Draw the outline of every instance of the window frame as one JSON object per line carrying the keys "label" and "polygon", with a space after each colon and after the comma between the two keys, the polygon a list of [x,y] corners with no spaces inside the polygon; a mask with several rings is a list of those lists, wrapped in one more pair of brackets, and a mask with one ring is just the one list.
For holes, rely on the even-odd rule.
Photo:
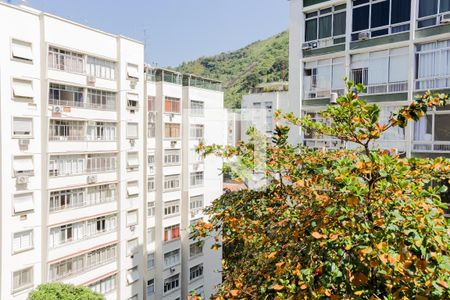
{"label": "window frame", "polygon": [[[34,137],[34,118],[32,117],[27,117],[13,116],[12,119],[12,125],[11,130],[12,128],[11,134],[13,139],[33,139]],[[14,124],[16,120],[20,120],[19,119],[23,121],[25,120],[29,120],[31,124],[30,128],[30,132],[28,135],[22,134],[15,134]]]}

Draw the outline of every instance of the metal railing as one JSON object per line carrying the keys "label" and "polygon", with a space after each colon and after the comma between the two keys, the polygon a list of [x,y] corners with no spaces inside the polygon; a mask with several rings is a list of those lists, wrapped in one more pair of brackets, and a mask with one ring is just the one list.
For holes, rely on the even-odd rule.
{"label": "metal railing", "polygon": [[415,82],[416,82],[415,86],[416,90],[422,90],[437,89],[450,88],[450,74],[448,75],[440,76],[436,76],[424,78],[417,79]]}
{"label": "metal railing", "polygon": [[48,66],[50,69],[54,69],[68,72],[84,74],[85,72],[85,60],[83,56],[71,55],[72,54],[57,53],[50,50],[48,54]]}

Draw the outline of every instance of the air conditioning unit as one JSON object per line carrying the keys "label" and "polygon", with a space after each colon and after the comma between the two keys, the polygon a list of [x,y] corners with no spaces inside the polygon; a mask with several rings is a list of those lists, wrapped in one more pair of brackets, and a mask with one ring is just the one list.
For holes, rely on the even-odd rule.
{"label": "air conditioning unit", "polygon": [[336,93],[331,93],[330,98],[330,104],[337,104],[337,102],[338,94]]}
{"label": "air conditioning unit", "polygon": [[130,81],[130,86],[133,90],[135,88],[138,82],[138,79],[136,78],[131,78]]}
{"label": "air conditioning unit", "polygon": [[304,50],[308,50],[312,48],[310,43],[308,42],[302,44],[302,49]]}
{"label": "air conditioning unit", "polygon": [[130,139],[130,143],[133,147],[135,144],[135,139]]}
{"label": "air conditioning unit", "polygon": [[28,146],[30,144],[30,140],[28,139],[19,139],[19,146]]}
{"label": "air conditioning unit", "polygon": [[318,42],[312,42],[310,43],[311,47],[311,48],[316,49],[314,48],[318,48]]}
{"label": "air conditioning unit", "polygon": [[136,227],[137,226],[133,225],[131,226],[130,227],[130,231],[134,232],[136,228]]}
{"label": "air conditioning unit", "polygon": [[176,271],[175,267],[171,267],[170,270],[171,274],[172,273]]}
{"label": "air conditioning unit", "polygon": [[87,76],[87,83],[90,84],[94,84],[96,81],[96,77],[91,75]]}
{"label": "air conditioning unit", "polygon": [[171,141],[170,145],[171,143],[171,148],[173,148],[177,145],[177,141]]}
{"label": "air conditioning unit", "polygon": [[440,24],[449,24],[450,22],[450,13],[449,12],[442,14],[440,17]]}
{"label": "air conditioning unit", "polygon": [[370,33],[369,31],[366,31],[358,33],[358,40],[361,41],[370,39]]}
{"label": "air conditioning unit", "polygon": [[197,171],[199,168],[199,164],[195,163],[197,164],[193,164],[193,170]]}
{"label": "air conditioning unit", "polygon": [[16,183],[19,184],[25,184],[29,182],[29,178],[28,176],[20,175],[22,176],[17,176],[16,179]]}
{"label": "air conditioning unit", "polygon": [[53,106],[52,111],[54,113],[62,113],[64,108],[62,107],[64,106]]}
{"label": "air conditioning unit", "polygon": [[87,177],[87,182],[90,183],[96,183],[97,181],[97,176],[95,175],[91,175]]}
{"label": "air conditioning unit", "polygon": [[320,47],[328,47],[333,45],[333,39],[331,38],[328,38],[320,40]]}

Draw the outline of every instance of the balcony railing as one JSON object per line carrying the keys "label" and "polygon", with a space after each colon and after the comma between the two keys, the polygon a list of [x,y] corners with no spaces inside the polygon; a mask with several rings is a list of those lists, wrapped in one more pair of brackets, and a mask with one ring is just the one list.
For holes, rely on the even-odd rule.
{"label": "balcony railing", "polygon": [[94,103],[82,101],[67,100],[53,99],[49,99],[49,105],[66,106],[78,108],[90,109],[94,110],[115,111],[116,111],[116,103],[114,102],[108,103]]}
{"label": "balcony railing", "polygon": [[392,93],[403,92],[408,90],[408,82],[406,81],[403,81],[399,82],[394,82],[378,84],[374,84],[365,86],[366,90],[365,93],[368,94],[381,94]]}
{"label": "balcony railing", "polygon": [[50,127],[49,140],[52,141],[112,141],[110,142],[116,141],[116,126],[94,125],[90,125],[86,126],[83,122],[71,122],[67,124],[57,124],[51,120]]}
{"label": "balcony railing", "polygon": [[85,61],[83,56],[79,55],[66,54],[62,53],[57,53],[50,50],[48,54],[48,68],[53,69],[64,71],[75,73],[79,73],[81,74],[85,73]]}
{"label": "balcony railing", "polygon": [[117,171],[117,159],[116,155],[112,156],[107,156],[81,157],[75,157],[66,159],[62,158],[56,158],[50,157],[49,168],[49,176],[54,177],[70,176],[85,175],[96,173],[113,172]]}
{"label": "balcony railing", "polygon": [[441,89],[450,88],[450,75],[447,75],[443,76],[437,76],[425,78],[421,78],[416,80],[416,84],[415,86],[416,90],[420,90],[422,91],[432,89]]}
{"label": "balcony railing", "polygon": [[433,153],[433,152],[440,153],[450,153],[450,141],[413,141],[413,150],[414,152]]}

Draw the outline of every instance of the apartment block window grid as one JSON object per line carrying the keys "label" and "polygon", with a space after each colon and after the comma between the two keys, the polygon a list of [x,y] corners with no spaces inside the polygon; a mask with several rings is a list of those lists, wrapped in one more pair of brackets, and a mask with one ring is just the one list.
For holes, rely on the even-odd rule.
{"label": "apartment block window grid", "polygon": [[175,200],[173,201],[165,202],[164,205],[164,216],[166,217],[170,217],[175,216],[180,214],[180,200]]}
{"label": "apartment block window grid", "polygon": [[172,149],[170,150],[165,150],[164,153],[164,164],[167,165],[179,165],[181,162],[181,150],[177,149]]}
{"label": "apartment block window grid", "polygon": [[306,99],[323,98],[330,97],[331,93],[343,94],[345,90],[344,83],[342,78],[345,73],[345,57],[338,57],[331,59],[325,59],[316,61],[306,62],[304,68],[304,96]]}
{"label": "apartment block window grid", "polygon": [[11,44],[11,55],[12,59],[24,62],[31,63],[33,60],[33,52],[32,43],[16,39],[12,39]]}
{"label": "apartment block window grid", "polygon": [[176,249],[176,250],[171,251],[164,254],[164,264],[166,268],[174,266],[180,263],[180,249]]}
{"label": "apartment block window grid", "polygon": [[150,243],[156,242],[155,241],[155,236],[156,230],[155,232],[155,227],[151,227],[147,229],[147,242]]}
{"label": "apartment block window grid", "polygon": [[151,279],[147,281],[147,288],[146,286],[147,295],[148,297],[154,294],[155,292],[155,284],[154,279]]}
{"label": "apartment block window grid", "polygon": [[181,112],[181,99],[179,98],[169,97],[165,97],[164,109],[165,113],[171,113],[180,114]]}
{"label": "apartment block window grid", "polygon": [[133,238],[135,239],[128,240],[127,243],[127,255],[130,256],[131,256],[137,253],[139,249],[139,242],[138,238]]}
{"label": "apartment block window grid", "polygon": [[81,188],[65,190],[55,191],[50,192],[49,201],[49,208],[50,212],[55,212],[70,209],[96,205],[111,202],[116,201],[116,192],[117,184],[107,184],[105,185],[100,185]]}
{"label": "apartment block window grid", "polygon": [[190,175],[190,186],[194,187],[195,186],[202,186],[204,182],[204,173],[203,171],[200,171],[196,172],[192,172]]}
{"label": "apartment block window grid", "polygon": [[172,190],[176,190],[181,188],[181,177],[178,173],[177,175],[168,175],[164,176],[164,190],[167,191]]}
{"label": "apartment block window grid", "polygon": [[13,117],[13,121],[12,128],[13,128],[12,135],[13,138],[25,138],[25,139],[34,137],[33,136],[33,120],[32,118],[24,117]]}
{"label": "apartment block window grid", "polygon": [[[139,280],[140,278],[138,268],[138,266],[135,266],[127,271],[127,277],[126,275],[128,285],[130,285]],[[137,300],[137,296],[133,296],[132,298],[136,298]]]}
{"label": "apartment block window grid", "polygon": [[149,271],[153,269],[154,269],[155,265],[155,253],[149,253],[147,256],[147,270]]}
{"label": "apartment block window grid", "polygon": [[155,217],[156,210],[155,205],[155,201],[150,201],[152,202],[148,202],[148,206],[147,215],[149,217]]}
{"label": "apartment block window grid", "polygon": [[167,139],[177,139],[181,138],[181,124],[177,123],[165,123],[164,126],[164,137]]}
{"label": "apartment block window grid", "polygon": [[204,116],[204,105],[205,105],[203,101],[191,100],[190,103],[190,115],[193,116],[201,117]]}
{"label": "apartment block window grid", "polygon": [[17,292],[30,288],[33,286],[33,267],[29,267],[21,270],[15,271],[12,276],[12,289],[14,293]]}
{"label": "apartment block window grid", "polygon": [[190,281],[192,281],[200,278],[203,277],[203,264],[200,264],[190,268]]}
{"label": "apartment block window grid", "polygon": [[199,256],[203,254],[203,244],[201,242],[197,242],[190,245],[190,258],[198,257]]}
{"label": "apartment block window grid", "polygon": [[352,41],[360,40],[361,36],[360,33],[364,32],[368,32],[372,38],[375,37],[409,31],[410,29],[410,22],[411,0],[386,0],[382,1],[376,0],[353,0],[353,8]]}
{"label": "apartment block window grid", "polygon": [[115,80],[116,78],[116,63],[114,62],[94,57],[88,56],[87,59],[87,74],[96,78],[100,78],[110,80]]}
{"label": "apartment block window grid", "polygon": [[176,274],[176,275],[170,277],[164,280],[164,293],[167,293],[179,288],[180,282],[180,278],[179,280],[180,274]]}
{"label": "apartment block window grid", "polygon": [[78,121],[68,120],[50,119],[49,141],[116,141],[116,136],[117,128],[116,123],[93,121]]}
{"label": "apartment block window grid", "polygon": [[13,177],[22,176],[33,176],[34,174],[34,167],[33,156],[14,156],[13,159]]}
{"label": "apartment block window grid", "polygon": [[110,154],[98,154],[76,155],[62,155],[50,156],[49,163],[49,176],[53,177],[64,176],[69,176],[116,171],[117,165],[117,153],[112,153]]}
{"label": "apartment block window grid", "polygon": [[13,235],[13,246],[12,244],[13,254],[33,249],[34,245],[33,234],[33,230],[25,230],[27,231],[15,232]]}
{"label": "apartment block window grid", "polygon": [[204,137],[204,125],[202,124],[191,124],[190,127],[190,137],[193,139],[203,139]]}
{"label": "apartment block window grid", "polygon": [[450,127],[450,105],[429,111],[425,117],[414,123],[413,146],[413,150],[418,153],[450,153],[450,131],[448,130]]}
{"label": "apartment block window grid", "polygon": [[155,177],[151,176],[153,177],[149,177],[148,180],[148,192],[156,191],[155,190]]}
{"label": "apartment block window grid", "polygon": [[167,242],[178,240],[180,237],[180,225],[178,224],[176,225],[174,225],[167,227],[164,228],[164,241]]}
{"label": "apartment block window grid", "polygon": [[443,19],[443,15],[450,12],[450,0],[419,0],[418,15],[417,24],[418,28],[422,28],[427,27],[439,25]]}
{"label": "apartment block window grid", "polygon": [[418,45],[416,47],[416,63],[417,67],[416,76],[416,82],[415,86],[416,90],[425,91],[429,89],[443,89],[450,88],[450,40],[444,40]]}
{"label": "apartment block window grid", "polygon": [[55,47],[49,47],[48,58],[48,67],[51,69],[59,70],[73,73],[77,73],[81,74],[85,73],[85,56],[82,54],[74,52],[67,50],[60,49]]}
{"label": "apartment block window grid", "polygon": [[91,290],[97,293],[105,295],[112,292],[116,290],[118,285],[117,278],[117,274],[115,274],[99,280],[93,283],[88,286]]}
{"label": "apartment block window grid", "polygon": [[204,195],[196,195],[198,196],[194,196],[190,197],[190,209],[191,213],[196,214],[197,214],[202,211],[202,210],[204,206]]}
{"label": "apartment block window grid", "polygon": [[33,82],[32,80],[27,80],[15,78],[13,78],[12,85],[12,95],[13,100],[16,100],[28,102],[32,102],[34,97],[34,93]]}
{"label": "apartment block window grid", "polygon": [[353,55],[351,65],[351,74],[350,78],[357,83],[363,83],[366,88],[364,92],[368,94],[379,94],[403,92],[408,90],[408,57],[408,47],[366,53]]}
{"label": "apartment block window grid", "polygon": [[309,12],[305,14],[305,42],[318,42],[317,47],[325,47],[346,42],[345,41],[346,15],[346,5],[335,6],[319,10],[320,11]]}

